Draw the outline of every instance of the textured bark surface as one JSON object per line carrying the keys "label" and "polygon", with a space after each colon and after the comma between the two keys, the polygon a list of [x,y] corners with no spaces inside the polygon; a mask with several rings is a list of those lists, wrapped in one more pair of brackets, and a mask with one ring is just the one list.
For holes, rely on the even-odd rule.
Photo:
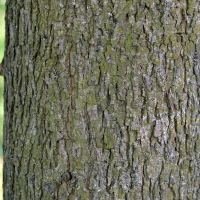
{"label": "textured bark surface", "polygon": [[4,136],[4,200],[59,199],[90,200],[107,199],[138,199],[142,200],[155,199],[200,199],[200,111],[199,104],[200,92],[199,65],[200,47],[199,43],[200,27],[200,9],[199,0],[153,0],[101,0],[23,0],[19,1],[7,0],[6,7],[6,46],[4,64],[5,90],[4,89],[5,107]]}

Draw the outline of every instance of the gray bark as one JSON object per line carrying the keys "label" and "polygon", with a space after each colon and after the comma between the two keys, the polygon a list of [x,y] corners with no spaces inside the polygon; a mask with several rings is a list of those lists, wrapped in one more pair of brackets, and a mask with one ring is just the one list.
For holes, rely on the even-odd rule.
{"label": "gray bark", "polygon": [[79,199],[138,199],[142,200],[155,199],[200,199],[200,111],[199,104],[200,96],[199,63],[200,47],[199,43],[200,27],[200,9],[199,0],[174,1],[166,0],[119,0],[41,0],[26,0],[20,1],[6,0],[6,35],[4,65],[4,74],[5,86],[4,90],[5,108],[4,131],[4,177],[3,184],[5,200],[18,199],[22,200]]}

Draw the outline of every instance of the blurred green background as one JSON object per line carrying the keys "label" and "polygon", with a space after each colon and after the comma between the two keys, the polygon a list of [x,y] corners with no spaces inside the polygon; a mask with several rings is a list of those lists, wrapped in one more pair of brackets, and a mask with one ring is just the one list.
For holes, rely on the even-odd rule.
{"label": "blurred green background", "polygon": [[[0,76],[0,200],[4,199],[3,198],[2,180],[3,176],[2,177],[3,161],[3,152],[2,148],[3,142],[3,93],[4,83],[3,78],[4,77]],[[4,48],[5,30],[5,20],[4,22],[5,14],[5,0],[0,0],[0,64],[2,60],[4,55]]]}

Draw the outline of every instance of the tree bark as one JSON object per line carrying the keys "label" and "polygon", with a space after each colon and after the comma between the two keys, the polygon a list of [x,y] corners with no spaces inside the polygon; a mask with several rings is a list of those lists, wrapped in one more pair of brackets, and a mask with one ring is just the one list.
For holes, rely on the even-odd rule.
{"label": "tree bark", "polygon": [[6,7],[6,33],[4,67],[4,78],[5,82],[4,95],[5,102],[4,137],[4,179],[3,184],[5,200],[29,200],[72,199],[76,200],[99,199],[138,199],[143,200],[158,199],[200,199],[200,109],[199,105],[200,95],[199,63],[200,47],[199,43],[200,27],[200,8],[199,1],[187,0],[183,1],[159,0],[152,1],[148,0],[102,0],[27,0],[19,1],[7,0]]}

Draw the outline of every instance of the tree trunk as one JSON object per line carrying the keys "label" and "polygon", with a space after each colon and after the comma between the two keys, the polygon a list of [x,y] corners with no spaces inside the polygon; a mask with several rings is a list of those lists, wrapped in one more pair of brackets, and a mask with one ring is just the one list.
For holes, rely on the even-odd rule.
{"label": "tree trunk", "polygon": [[199,63],[200,47],[199,41],[200,29],[200,11],[199,0],[172,1],[168,0],[119,0],[27,0],[19,1],[7,0],[6,7],[6,33],[4,67],[5,86],[4,90],[5,106],[4,133],[4,179],[3,183],[5,200],[47,200],[54,199],[67,200],[134,199],[139,200],[158,199],[182,199],[200,199],[200,109],[199,105],[200,91]]}

